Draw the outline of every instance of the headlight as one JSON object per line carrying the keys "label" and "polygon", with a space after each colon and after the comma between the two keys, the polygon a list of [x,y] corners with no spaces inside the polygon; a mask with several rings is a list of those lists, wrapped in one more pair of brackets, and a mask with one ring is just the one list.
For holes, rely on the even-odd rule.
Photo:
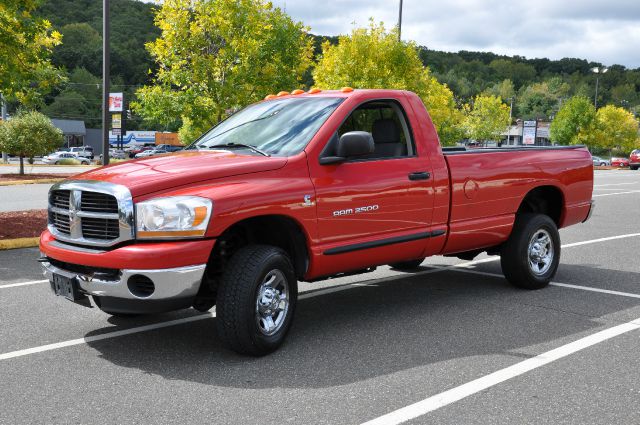
{"label": "headlight", "polygon": [[136,204],[136,221],[137,237],[142,239],[159,238],[178,238],[201,237],[205,234],[212,211],[212,202],[208,199],[195,196],[177,196],[173,197],[156,198]]}

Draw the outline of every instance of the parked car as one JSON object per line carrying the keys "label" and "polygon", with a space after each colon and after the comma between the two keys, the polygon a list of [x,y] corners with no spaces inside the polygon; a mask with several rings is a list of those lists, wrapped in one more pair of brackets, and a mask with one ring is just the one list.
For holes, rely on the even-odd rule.
{"label": "parked car", "polygon": [[592,156],[593,164],[595,166],[607,166],[611,165],[610,161],[606,159],[596,156]]}
{"label": "parked car", "polygon": [[145,151],[154,149],[156,145],[146,145],[144,146],[138,147],[134,147],[128,150],[128,154],[130,158],[133,158],[138,154]]}
{"label": "parked car", "polygon": [[[298,309],[310,307],[308,301],[298,305],[298,281],[311,281],[370,272],[387,263],[397,270],[414,271],[428,255],[453,255],[469,260],[483,252],[501,255],[502,271],[509,282],[521,288],[540,289],[548,285],[558,269],[561,250],[559,229],[586,221],[591,216],[593,176],[590,152],[582,146],[569,146],[508,149],[443,150],[429,115],[419,96],[408,91],[343,89],[276,97],[247,107],[206,133],[190,151],[94,170],[53,185],[49,197],[51,222],[40,238],[41,263],[54,293],[89,308],[93,305],[112,315],[141,314],[189,308],[205,312],[216,306],[217,342],[243,354],[264,355],[275,350],[283,342]],[[407,297],[395,296],[391,302],[393,309],[402,309],[402,303]],[[70,205],[69,199],[80,198],[84,205]],[[351,308],[359,306],[354,296]]]}
{"label": "parked car", "polygon": [[80,157],[89,158],[87,159],[93,160],[94,156],[94,154],[93,147],[89,146],[83,146],[79,147],[73,147],[69,148],[69,152],[71,152],[75,153]]}
{"label": "parked car", "polygon": [[[124,150],[110,149],[109,152],[109,157],[113,159],[125,159],[127,156]],[[102,161],[103,156],[101,153],[99,156],[100,161]]]}
{"label": "parked car", "polygon": [[150,149],[139,153],[135,155],[135,158],[142,158],[160,154],[168,153],[167,152],[166,150],[156,149]]}
{"label": "parked car", "polygon": [[61,160],[66,159],[74,159],[79,160],[81,164],[86,165],[90,165],[90,160],[87,158],[78,156],[78,154],[74,152],[55,152],[50,154],[43,157],[42,160],[44,164],[53,164],[57,165]]}
{"label": "parked car", "polygon": [[630,155],[629,162],[629,166],[631,170],[638,170],[640,167],[640,149],[635,149],[637,150],[632,151]]}
{"label": "parked car", "polygon": [[628,167],[630,162],[629,159],[620,157],[613,157],[611,160],[611,166],[623,168],[624,167]]}
{"label": "parked car", "polygon": [[179,146],[166,144],[156,145],[155,149],[159,149],[164,150],[167,152],[176,152],[182,150],[183,150],[184,147],[183,146]]}

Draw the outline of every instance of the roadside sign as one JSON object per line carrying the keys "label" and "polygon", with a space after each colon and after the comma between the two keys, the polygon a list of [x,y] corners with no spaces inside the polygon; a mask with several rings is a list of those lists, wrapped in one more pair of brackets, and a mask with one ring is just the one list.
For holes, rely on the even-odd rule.
{"label": "roadside sign", "polygon": [[121,129],[122,127],[122,114],[112,114],[112,129]]}
{"label": "roadside sign", "polygon": [[522,136],[522,141],[523,145],[535,145],[536,138],[537,134],[537,120],[531,121],[524,121],[523,125]]}
{"label": "roadside sign", "polygon": [[112,128],[111,134],[116,136],[120,136],[122,133],[120,128],[114,128],[113,130]]}
{"label": "roadside sign", "polygon": [[110,93],[109,96],[109,112],[121,112],[123,111],[123,107],[124,101],[123,93]]}

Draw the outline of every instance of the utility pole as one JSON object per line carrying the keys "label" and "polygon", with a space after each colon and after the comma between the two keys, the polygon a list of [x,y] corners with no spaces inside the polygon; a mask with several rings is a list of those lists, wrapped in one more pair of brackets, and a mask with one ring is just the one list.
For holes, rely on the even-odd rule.
{"label": "utility pole", "polygon": [[[5,123],[7,118],[7,110],[5,101],[3,96],[0,92],[0,96],[1,112],[2,122]],[[3,164],[8,162],[8,155],[6,152],[2,152],[2,160]]]}
{"label": "utility pole", "polygon": [[109,96],[110,64],[109,21],[109,0],[103,0],[103,82],[102,105],[102,140],[103,144],[102,149],[102,165],[108,165],[109,161]]}
{"label": "utility pole", "polygon": [[402,22],[403,4],[403,0],[400,0],[399,5],[399,9],[398,28],[398,40],[401,41],[401,36]]}

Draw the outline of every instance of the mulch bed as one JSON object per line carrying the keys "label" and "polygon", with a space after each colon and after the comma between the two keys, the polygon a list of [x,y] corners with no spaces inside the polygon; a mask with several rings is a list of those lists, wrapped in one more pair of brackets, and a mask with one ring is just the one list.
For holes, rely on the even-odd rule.
{"label": "mulch bed", "polygon": [[0,174],[0,182],[26,180],[54,179],[57,178],[66,178],[72,176],[73,174],[62,173],[36,174],[28,174],[22,175],[14,173],[7,173],[3,174]]}
{"label": "mulch bed", "polygon": [[38,237],[47,226],[47,210],[27,210],[29,211],[0,212],[0,240],[7,239],[21,238]]}

